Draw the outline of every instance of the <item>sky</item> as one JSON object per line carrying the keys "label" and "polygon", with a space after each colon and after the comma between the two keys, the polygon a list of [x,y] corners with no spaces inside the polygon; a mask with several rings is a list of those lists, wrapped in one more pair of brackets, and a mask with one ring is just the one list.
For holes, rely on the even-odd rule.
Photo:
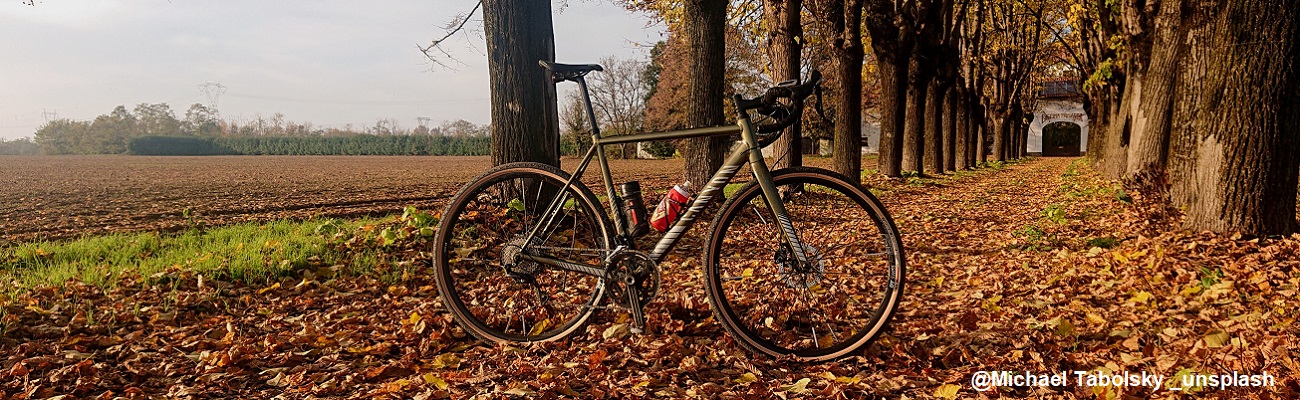
{"label": "sky", "polygon": [[[449,21],[473,8],[474,0],[316,0],[268,1],[252,0],[37,0],[33,7],[16,0],[4,0],[0,8],[0,89],[0,139],[28,137],[49,118],[90,120],[123,104],[129,109],[140,103],[168,103],[180,119],[191,104],[211,102],[199,89],[205,83],[219,83],[226,88],[215,104],[224,119],[249,120],[282,112],[286,120],[320,127],[373,126],[379,119],[392,118],[405,127],[416,127],[418,117],[428,118],[433,125],[459,118],[483,125],[490,121],[488,78],[481,15],[473,16],[465,31],[442,45],[452,56],[443,67],[430,63],[416,47],[442,36]],[[605,0],[553,1],[557,62],[594,63],[604,56],[645,58],[649,45],[663,38],[663,25],[652,25],[644,15],[631,13]],[[561,96],[571,88],[561,85]]]}

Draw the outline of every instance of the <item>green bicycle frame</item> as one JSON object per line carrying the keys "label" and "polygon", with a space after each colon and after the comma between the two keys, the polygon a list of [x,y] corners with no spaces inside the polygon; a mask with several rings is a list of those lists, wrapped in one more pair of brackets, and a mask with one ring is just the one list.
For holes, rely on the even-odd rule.
{"label": "green bicycle frame", "polygon": [[[545,208],[545,218],[530,231],[525,243],[531,243],[544,227],[549,226],[559,214],[568,192],[567,188],[579,181],[593,158],[598,160],[620,245],[631,245],[630,227],[625,226],[625,214],[621,205],[622,199],[616,193],[604,146],[613,144],[719,136],[739,136],[741,140],[734,144],[723,164],[690,203],[683,214],[656,244],[648,256],[658,263],[694,224],[699,213],[713,200],[721,197],[725,187],[747,161],[750,165],[753,176],[762,190],[764,200],[783,232],[782,239],[800,263],[807,262],[807,257],[798,234],[792,225],[782,201],[771,201],[780,197],[761,152],[761,148],[746,113],[740,113],[736,125],[625,135],[605,138],[601,136],[594,118],[588,118],[592,123],[592,145],[558,196]],[[604,268],[570,262],[540,255],[529,255],[525,253],[521,258],[577,272],[605,277]],[[585,82],[579,76],[577,80],[581,89],[589,117],[593,114]]]}

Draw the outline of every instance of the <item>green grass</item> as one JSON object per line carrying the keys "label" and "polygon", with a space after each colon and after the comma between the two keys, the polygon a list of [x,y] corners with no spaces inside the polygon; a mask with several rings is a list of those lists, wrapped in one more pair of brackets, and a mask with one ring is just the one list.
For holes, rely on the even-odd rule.
{"label": "green grass", "polygon": [[[64,241],[23,243],[0,248],[0,282],[15,282],[7,289],[17,290],[41,284],[59,284],[73,278],[96,286],[111,286],[123,272],[136,272],[145,277],[172,267],[180,267],[217,278],[244,281],[254,281],[283,275],[314,260],[330,265],[339,257],[331,252],[328,237],[317,233],[324,221],[278,221],[266,223],[251,223],[189,231],[173,235],[154,233],[113,234]],[[338,229],[351,230],[370,221],[363,220],[331,224]]]}

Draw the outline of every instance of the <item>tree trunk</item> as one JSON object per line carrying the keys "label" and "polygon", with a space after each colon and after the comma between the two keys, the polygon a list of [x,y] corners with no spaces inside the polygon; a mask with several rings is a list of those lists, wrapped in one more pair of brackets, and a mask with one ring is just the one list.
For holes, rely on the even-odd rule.
{"label": "tree trunk", "polygon": [[967,169],[972,165],[970,148],[973,143],[970,133],[969,112],[967,100],[967,95],[964,86],[956,85],[951,96],[954,103],[953,112],[954,132],[955,136],[954,149],[954,161],[953,166],[954,170],[962,170]]}
{"label": "tree trunk", "polygon": [[1126,170],[1124,175],[1125,185],[1134,190],[1162,193],[1167,189],[1166,169],[1170,137],[1170,127],[1178,66],[1182,45],[1182,34],[1179,22],[1181,11],[1180,5],[1175,0],[1163,2],[1155,23],[1154,42],[1150,63],[1145,70],[1142,97],[1130,119],[1132,123]]}
{"label": "tree trunk", "polygon": [[1021,149],[1021,136],[1019,128],[1021,125],[1021,112],[1019,112],[1019,106],[1013,106],[1010,113],[1006,119],[1006,160],[1014,160],[1019,157],[1019,149]]}
{"label": "tree trunk", "polygon": [[837,36],[832,40],[832,53],[839,95],[836,104],[837,119],[834,129],[833,169],[847,177],[852,182],[859,183],[861,179],[861,139],[862,69],[864,54],[861,31],[862,7],[862,0],[844,0],[838,13],[830,12],[831,24],[836,28],[827,33]]}
{"label": "tree trunk", "polygon": [[957,106],[957,85],[950,85],[944,91],[942,111],[942,126],[943,146],[942,150],[943,166],[943,171],[952,171],[956,170],[957,136],[956,120]]}
{"label": "tree trunk", "polygon": [[920,173],[924,172],[923,160],[925,148],[924,133],[924,117],[927,86],[929,78],[918,52],[913,51],[908,62],[908,76],[906,92],[905,123],[903,134],[903,169]]}
{"label": "tree trunk", "polygon": [[880,142],[878,147],[877,169],[884,175],[890,177],[900,177],[902,171],[903,135],[905,121],[904,117],[905,113],[906,93],[904,89],[907,76],[907,68],[893,60],[887,60],[888,56],[877,50],[875,54],[880,78],[880,98],[879,102],[880,122]]}
{"label": "tree trunk", "polygon": [[987,118],[987,114],[984,107],[973,101],[974,105],[971,115],[975,120],[974,128],[976,137],[976,142],[974,148],[974,160],[978,163],[983,163],[987,162],[989,151],[989,128],[991,120]]}
{"label": "tree trunk", "polygon": [[[1020,124],[1018,128],[1020,137],[1018,149],[1019,149],[1019,156],[1022,158],[1028,156],[1029,126],[1032,122],[1032,114],[1025,115],[1027,114],[1023,112],[1020,120]],[[1040,150],[1041,152],[1041,145]]]}
{"label": "tree trunk", "polygon": [[1122,177],[1127,167],[1127,152],[1129,145],[1132,122],[1133,110],[1140,101],[1142,94],[1142,71],[1134,70],[1127,73],[1125,87],[1119,107],[1110,119],[1112,121],[1105,136],[1105,141],[1100,171],[1105,179],[1118,179]]}
{"label": "tree trunk", "polygon": [[1296,210],[1300,137],[1300,80],[1296,66],[1300,59],[1300,0],[1245,0],[1233,2],[1200,2],[1188,0],[1183,4],[1187,49],[1179,64],[1178,86],[1175,93],[1170,161],[1173,186],[1170,199],[1186,208],[1186,228],[1217,231],[1239,231],[1251,234],[1288,234],[1297,231]]}
{"label": "tree trunk", "polygon": [[1015,154],[1015,158],[1024,158],[1027,154],[1028,126],[1026,112],[1021,105],[1017,104],[1015,108],[1015,113],[1013,129],[1013,134],[1015,138],[1015,144],[1014,148]]}
{"label": "tree trunk", "polygon": [[944,98],[945,86],[937,77],[931,79],[926,88],[926,100],[924,133],[925,137],[924,159],[925,173],[942,174],[944,170],[943,147],[943,132],[942,119],[944,112]]}
{"label": "tree trunk", "polygon": [[992,137],[992,158],[996,161],[1003,161],[1007,160],[1009,144],[1008,135],[1009,130],[1007,126],[1008,118],[1000,113],[994,113],[988,114],[988,121],[989,133]]}
{"label": "tree trunk", "polygon": [[516,2],[497,0],[484,0],[483,5],[483,17],[487,46],[491,99],[491,159],[493,164],[528,161],[559,166],[559,127],[555,84],[545,70],[538,65],[539,60],[554,61],[554,42],[550,1]]}
{"label": "tree trunk", "polygon": [[[690,50],[689,86],[690,90],[686,123],[691,127],[703,127],[720,125],[725,122],[724,114],[725,30],[727,1],[723,0],[689,0],[684,2],[684,26]],[[732,139],[725,137],[695,138],[686,140],[687,151],[685,157],[686,179],[701,188],[721,165],[726,154],[726,146]]]}
{"label": "tree trunk", "polygon": [[906,92],[906,85],[908,74],[907,58],[913,38],[912,32],[897,24],[898,13],[893,0],[867,0],[864,21],[867,30],[871,36],[871,44],[874,52],[880,79],[880,141],[877,160],[877,168],[883,174],[889,177],[901,177],[904,143]]}
{"label": "tree trunk", "polygon": [[1093,164],[1099,168],[1104,161],[1106,153],[1106,147],[1111,124],[1118,112],[1121,100],[1119,88],[1110,87],[1102,89],[1096,89],[1108,93],[1091,96],[1089,100],[1084,100],[1089,120],[1086,156],[1090,159]]}
{"label": "tree trunk", "polygon": [[[764,15],[768,26],[772,27],[768,37],[767,51],[772,64],[772,77],[775,83],[800,78],[800,64],[802,28],[800,21],[802,0],[765,0],[764,5]],[[772,144],[772,154],[776,158],[772,165],[773,169],[803,165],[802,158],[802,143],[801,124],[797,122]]]}

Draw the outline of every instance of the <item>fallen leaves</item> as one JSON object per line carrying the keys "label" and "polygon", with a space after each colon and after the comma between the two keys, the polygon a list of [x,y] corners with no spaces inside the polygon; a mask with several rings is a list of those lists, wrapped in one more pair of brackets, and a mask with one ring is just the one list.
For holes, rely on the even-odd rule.
{"label": "fallen leaves", "polygon": [[[1279,382],[1268,398],[1297,397],[1300,271],[1300,237],[1233,240],[1230,236],[1165,229],[1169,224],[1143,217],[1141,198],[1133,206],[1119,203],[1090,172],[1061,178],[1068,160],[1045,159],[921,187],[870,177],[903,231],[909,270],[907,294],[886,335],[861,354],[833,363],[803,364],[757,356],[739,347],[714,321],[701,285],[696,251],[678,252],[664,265],[663,293],[647,308],[648,332],[633,336],[617,310],[604,310],[568,341],[500,346],[479,343],[454,323],[444,310],[426,268],[389,266],[369,276],[350,276],[326,265],[311,267],[314,276],[277,277],[257,282],[225,282],[175,269],[153,279],[128,275],[110,289],[74,283],[31,290],[0,301],[0,398],[102,397],[331,398],[607,398],[964,398],[971,373],[980,370],[1050,371],[1103,368],[1166,374],[1233,371],[1273,373]],[[988,397],[1041,398],[1147,397],[1144,393],[1070,388],[999,390]],[[423,266],[419,249],[402,242],[393,244],[393,255]],[[1013,233],[1027,225],[1043,231],[1033,246]],[[698,251],[704,230],[696,229],[681,248]],[[1039,211],[1055,204],[1065,223],[1049,222]],[[1260,397],[1261,391],[1215,392],[1230,398]],[[1105,249],[1088,244],[1098,237],[1119,238]],[[386,226],[371,226],[374,235]]]}

